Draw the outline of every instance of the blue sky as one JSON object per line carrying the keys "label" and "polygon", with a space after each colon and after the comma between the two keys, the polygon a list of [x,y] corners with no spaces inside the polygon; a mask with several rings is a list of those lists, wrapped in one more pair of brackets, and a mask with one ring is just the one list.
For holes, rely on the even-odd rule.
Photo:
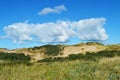
{"label": "blue sky", "polygon": [[80,42],[96,40],[97,41],[102,41],[107,44],[113,44],[120,43],[120,36],[119,38],[120,30],[120,2],[119,0],[0,0],[0,48],[6,48],[11,49],[24,47],[28,47],[39,46],[45,44],[54,44],[58,43],[71,44],[75,44]]}

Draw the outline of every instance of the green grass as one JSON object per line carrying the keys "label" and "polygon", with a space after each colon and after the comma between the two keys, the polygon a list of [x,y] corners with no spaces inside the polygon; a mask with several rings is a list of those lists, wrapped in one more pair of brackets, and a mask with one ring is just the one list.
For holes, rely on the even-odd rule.
{"label": "green grass", "polygon": [[37,63],[33,63],[29,64],[26,62],[18,62],[0,61],[0,80],[120,80],[120,57],[114,57],[110,58],[103,58],[101,59],[97,62],[93,61],[81,60],[65,61],[61,62],[51,62]]}

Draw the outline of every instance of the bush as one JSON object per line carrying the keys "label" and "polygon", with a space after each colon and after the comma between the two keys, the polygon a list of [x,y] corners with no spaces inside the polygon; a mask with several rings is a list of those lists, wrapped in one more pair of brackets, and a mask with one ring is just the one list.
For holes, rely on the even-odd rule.
{"label": "bush", "polygon": [[108,51],[104,50],[106,51],[101,51],[96,53],[94,52],[87,52],[84,56],[82,53],[76,54],[71,54],[67,57],[63,58],[64,57],[57,57],[53,58],[51,57],[38,61],[41,62],[50,62],[59,61],[72,60],[80,59],[81,60],[95,61],[99,61],[99,59],[107,57],[105,58],[108,58],[116,56],[120,56],[120,51]]}
{"label": "bush", "polygon": [[40,62],[53,62],[55,60],[51,57],[47,58],[37,61]]}
{"label": "bush", "polygon": [[61,47],[61,45],[43,45],[45,46],[36,47],[38,46],[31,48],[29,48],[29,52],[32,48],[33,52],[35,50],[40,50],[44,53],[48,55],[55,56],[59,54],[60,52],[64,47]]}
{"label": "bush", "polygon": [[45,54],[55,56],[59,54],[62,49],[61,46],[57,45],[46,45],[42,47],[46,48],[45,49]]}
{"label": "bush", "polygon": [[54,61],[64,61],[66,59],[62,57],[56,57],[55,56]]}
{"label": "bush", "polygon": [[104,44],[97,42],[88,42],[85,44],[90,45],[104,45]]}
{"label": "bush", "polygon": [[22,64],[23,65],[30,66],[34,63],[31,63],[27,61],[2,61],[4,62],[0,62],[0,66],[17,66],[18,64],[18,66]]}
{"label": "bush", "polygon": [[22,61],[20,60],[25,61],[30,61],[31,60],[30,56],[25,56],[25,55],[21,53],[22,54],[12,53],[0,53],[0,60],[18,60]]}
{"label": "bush", "polygon": [[68,58],[70,60],[75,60],[80,58],[81,57],[77,54],[70,54]]}

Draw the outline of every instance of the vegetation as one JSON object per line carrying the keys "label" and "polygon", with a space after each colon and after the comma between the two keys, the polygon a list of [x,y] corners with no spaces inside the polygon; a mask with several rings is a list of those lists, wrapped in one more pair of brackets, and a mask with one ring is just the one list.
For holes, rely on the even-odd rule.
{"label": "vegetation", "polygon": [[0,63],[0,79],[3,80],[120,80],[120,57],[114,57],[112,58],[104,58],[99,60],[98,62],[92,61],[86,60],[88,61],[80,60],[65,61],[61,62],[52,62],[38,63],[34,63],[30,65],[22,64],[10,64],[4,65],[7,63]]}
{"label": "vegetation", "polygon": [[110,45],[106,46],[109,48],[106,49],[111,50],[120,50],[120,44],[115,44],[117,45]]}
{"label": "vegetation", "polygon": [[88,52],[85,54],[80,53],[78,54],[71,54],[67,57],[62,58],[64,57],[57,57],[53,58],[51,57],[41,60],[37,61],[40,62],[49,62],[62,61],[76,60],[78,59],[81,60],[94,61],[98,61],[103,58],[109,58],[116,57],[120,57],[120,51],[115,51],[117,50],[112,51],[108,51],[104,50],[106,51],[95,52],[97,53],[93,52]]}
{"label": "vegetation", "polygon": [[61,50],[62,52],[63,47],[60,45],[43,45],[45,46],[35,47],[34,47],[30,49],[36,50],[41,49],[41,52],[43,52],[47,55],[55,56],[59,54],[60,52]]}
{"label": "vegetation", "polygon": [[[10,53],[5,53],[1,52],[0,55],[0,80],[120,80],[120,49],[119,45],[111,45],[107,46],[107,49],[102,51],[96,52],[88,52],[85,54],[80,53],[78,54],[71,54],[67,57],[55,57],[56,54],[57,56],[64,47],[62,47],[59,45],[45,45],[45,46],[30,48],[28,49],[32,50],[36,50],[40,49],[44,51],[46,55],[53,55],[41,60],[40,60],[36,62],[32,62],[29,60],[31,60],[30,56],[27,56],[21,53],[22,54]],[[85,43],[88,45],[94,44],[92,43]]]}
{"label": "vegetation", "polygon": [[90,45],[104,45],[104,44],[96,42],[88,42],[85,44]]}
{"label": "vegetation", "polygon": [[30,56],[25,56],[25,55],[21,53],[22,54],[10,53],[0,53],[0,60],[6,60],[17,61],[15,60],[19,61],[17,60],[22,61],[30,61],[31,60]]}
{"label": "vegetation", "polygon": [[73,46],[77,46],[90,45],[99,45],[103,46],[104,44],[96,42],[85,42],[87,43],[82,43],[76,44]]}

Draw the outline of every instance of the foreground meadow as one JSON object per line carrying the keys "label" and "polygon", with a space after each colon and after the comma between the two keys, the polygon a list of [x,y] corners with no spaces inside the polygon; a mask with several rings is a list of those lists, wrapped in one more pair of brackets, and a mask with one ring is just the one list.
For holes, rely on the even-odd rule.
{"label": "foreground meadow", "polygon": [[4,61],[0,61],[0,80],[120,80],[120,57],[113,57],[111,58],[103,58],[98,61],[82,60],[77,60],[57,62],[46,62],[38,63],[20,62],[16,62]]}

